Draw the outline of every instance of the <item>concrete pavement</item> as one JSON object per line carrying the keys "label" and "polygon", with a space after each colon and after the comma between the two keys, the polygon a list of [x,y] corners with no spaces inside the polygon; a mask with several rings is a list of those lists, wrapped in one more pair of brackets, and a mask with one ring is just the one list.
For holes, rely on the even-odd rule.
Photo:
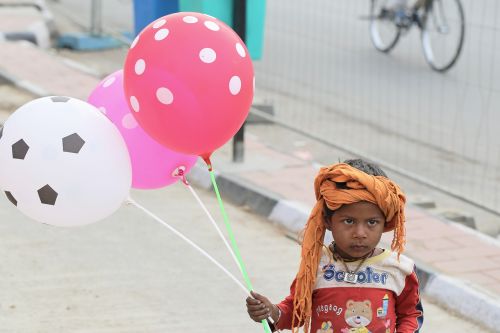
{"label": "concrete pavement", "polygon": [[[84,333],[124,332],[137,333],[181,332],[257,332],[262,329],[247,317],[244,303],[245,295],[242,290],[206,259],[164,227],[133,206],[125,205],[113,216],[103,221],[83,228],[64,229],[42,225],[24,217],[4,199],[0,203],[0,252],[2,256],[0,287],[0,332],[5,333]],[[253,283],[262,292],[277,300],[287,293],[295,268],[299,248],[263,219],[229,204],[227,208],[242,255]],[[131,195],[135,200],[194,241],[210,253],[240,280],[239,272],[211,224],[188,190],[180,182],[160,191],[133,191]],[[198,190],[202,199],[218,221],[222,221],[218,212],[214,193]]]}

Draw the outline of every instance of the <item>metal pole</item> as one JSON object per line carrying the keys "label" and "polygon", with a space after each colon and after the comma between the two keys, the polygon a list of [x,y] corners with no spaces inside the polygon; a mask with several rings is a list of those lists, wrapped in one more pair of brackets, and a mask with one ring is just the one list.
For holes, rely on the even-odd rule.
{"label": "metal pole", "polygon": [[[246,38],[246,0],[233,0],[233,26],[235,31],[244,42]],[[245,122],[236,134],[233,139],[233,162],[243,162],[244,158],[244,134]]]}
{"label": "metal pole", "polygon": [[102,35],[102,1],[100,0],[92,0],[91,7],[91,23],[90,32],[91,36],[93,36],[97,37]]}

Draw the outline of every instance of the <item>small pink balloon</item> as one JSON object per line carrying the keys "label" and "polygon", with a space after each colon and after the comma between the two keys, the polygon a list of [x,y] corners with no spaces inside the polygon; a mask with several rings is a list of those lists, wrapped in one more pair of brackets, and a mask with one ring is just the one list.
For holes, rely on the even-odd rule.
{"label": "small pink balloon", "polygon": [[254,76],[253,65],[246,46],[236,33],[224,23],[215,18],[204,14],[189,12],[181,12],[164,16],[149,24],[136,38],[127,54],[124,70],[124,82],[127,99],[135,117],[144,130],[163,145],[180,152],[208,157],[215,150],[230,140],[242,125],[248,114],[254,94]]}
{"label": "small pink balloon", "polygon": [[150,137],[139,125],[134,117],[131,113],[123,89],[123,71],[119,70],[105,78],[99,84],[92,92],[88,100],[88,102],[96,107],[112,121],[119,130],[127,146],[130,156],[132,164],[132,187],[139,189],[151,189],[160,188],[172,184],[181,178],[174,176],[178,168],[183,170],[184,174],[188,172],[196,162],[197,156],[180,153],[173,151],[162,145]]}

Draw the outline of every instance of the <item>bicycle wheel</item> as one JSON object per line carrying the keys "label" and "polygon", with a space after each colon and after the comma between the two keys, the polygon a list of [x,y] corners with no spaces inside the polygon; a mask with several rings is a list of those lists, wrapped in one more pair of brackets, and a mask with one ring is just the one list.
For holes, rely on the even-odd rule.
{"label": "bicycle wheel", "polygon": [[460,0],[433,0],[428,3],[422,18],[422,25],[421,38],[424,55],[427,62],[433,69],[440,72],[444,72],[453,66],[459,57],[463,45],[465,30],[465,22],[463,10]]}
{"label": "bicycle wheel", "polygon": [[395,16],[394,6],[391,7],[390,0],[371,0],[370,19],[370,34],[371,40],[376,49],[382,52],[389,52],[398,42],[400,35],[400,28],[396,25],[394,20]]}

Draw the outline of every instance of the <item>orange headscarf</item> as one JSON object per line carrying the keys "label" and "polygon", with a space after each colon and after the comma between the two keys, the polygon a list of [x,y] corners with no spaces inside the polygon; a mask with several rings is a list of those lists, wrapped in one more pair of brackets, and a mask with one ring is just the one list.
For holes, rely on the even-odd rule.
{"label": "orange headscarf", "polygon": [[[305,332],[309,331],[310,320],[312,312],[312,291],[316,282],[316,276],[324,240],[326,226],[323,219],[323,211],[325,203],[329,209],[336,210],[343,205],[364,201],[370,202],[377,205],[386,217],[384,232],[395,230],[391,248],[399,254],[403,253],[405,240],[404,215],[405,196],[397,184],[382,176],[373,176],[359,170],[345,163],[341,163],[321,168],[315,179],[315,192],[317,201],[306,224],[303,237],[300,267],[296,277],[296,283],[292,321],[292,332],[298,332],[298,327],[293,327],[303,322],[305,326]],[[337,188],[337,183],[345,183],[342,188]]]}

